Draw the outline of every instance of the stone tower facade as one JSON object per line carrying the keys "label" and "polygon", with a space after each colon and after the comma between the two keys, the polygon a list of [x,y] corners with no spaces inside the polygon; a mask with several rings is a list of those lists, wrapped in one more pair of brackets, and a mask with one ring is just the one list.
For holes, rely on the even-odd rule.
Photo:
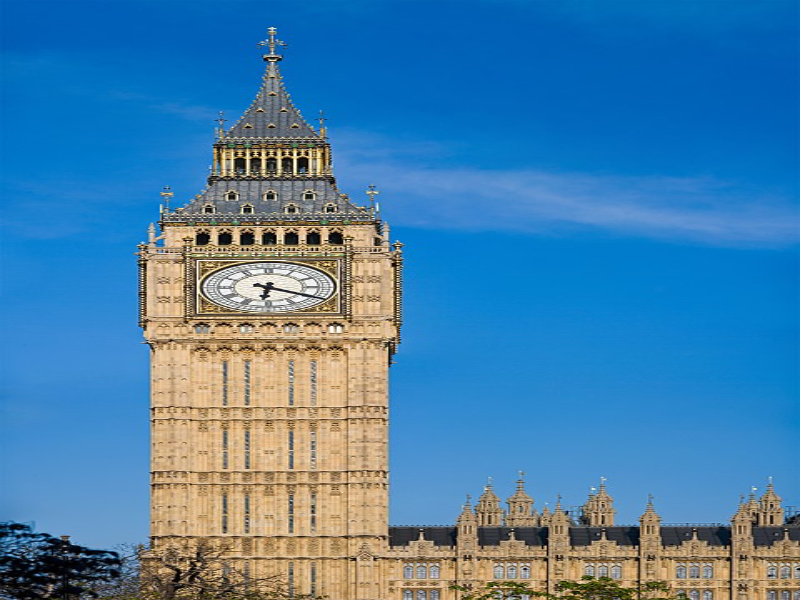
{"label": "stone tower facade", "polygon": [[250,572],[283,573],[290,588],[319,594],[321,580],[331,597],[377,597],[373,573],[347,560],[367,548],[381,548],[388,536],[387,371],[400,336],[401,245],[390,246],[388,228],[373,208],[358,206],[337,188],[324,127],[312,128],[296,109],[284,87],[278,67],[280,43],[271,30],[263,82],[253,103],[230,129],[219,128],[213,149],[214,165],[205,190],[183,207],[162,210],[159,235],[151,228],[150,242],[140,248],[141,286],[141,324],[152,355],[152,548],[195,541],[226,542]]}
{"label": "stone tower facade", "polygon": [[220,121],[207,188],[179,209],[168,205],[172,193],[166,190],[159,228],[151,227],[149,242],[139,247],[141,322],[151,353],[152,452],[151,531],[153,551],[208,542],[229,548],[230,559],[252,575],[280,574],[291,593],[323,595],[332,600],[457,600],[449,585],[520,579],[543,591],[566,579],[606,576],[630,586],[649,581],[665,581],[692,600],[800,600],[800,518],[786,509],[771,484],[763,495],[741,502],[730,524],[663,524],[651,500],[637,524],[617,525],[613,500],[603,481],[578,510],[567,509],[559,502],[538,512],[521,476],[505,507],[490,483],[474,507],[467,501],[452,527],[388,527],[388,369],[400,337],[402,268],[401,244],[390,245],[389,228],[372,205],[358,206],[337,188],[324,122],[313,128],[292,103],[278,70],[280,42],[272,29],[266,43],[266,69],[256,99],[230,129]]}

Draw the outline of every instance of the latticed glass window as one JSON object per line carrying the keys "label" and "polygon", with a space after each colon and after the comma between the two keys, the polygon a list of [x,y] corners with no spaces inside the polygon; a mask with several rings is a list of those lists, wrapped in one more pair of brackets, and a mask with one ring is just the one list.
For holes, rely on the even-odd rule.
{"label": "latticed glass window", "polygon": [[436,579],[440,578],[440,568],[439,564],[431,564],[429,568],[429,578],[432,579]]}
{"label": "latticed glass window", "polygon": [[778,570],[777,566],[773,565],[768,565],[767,570],[767,578],[770,579],[776,579],[778,574]]}
{"label": "latticed glass window", "polygon": [[777,594],[775,590],[768,590],[766,596],[767,600],[777,600]]}
{"label": "latticed glass window", "polygon": [[609,575],[609,571],[608,566],[604,565],[600,565],[598,569],[598,576],[601,577],[608,577]]}
{"label": "latticed glass window", "polygon": [[506,573],[506,578],[511,579],[516,579],[517,577],[517,572],[518,572],[516,564],[512,564],[507,566]]}
{"label": "latticed glass window", "polygon": [[403,600],[413,600],[413,591],[411,590],[404,590],[403,593]]}
{"label": "latticed glass window", "polygon": [[[405,564],[403,570],[403,578],[406,579],[413,579],[414,577],[414,569],[412,565],[408,564]],[[409,592],[410,594],[410,590],[406,590]]]}
{"label": "latticed glass window", "polygon": [[678,565],[676,569],[676,578],[681,579],[685,579],[687,576],[687,570],[685,566],[683,565]]}
{"label": "latticed glass window", "polygon": [[585,576],[590,576],[594,577],[595,575],[595,567],[592,565],[587,565],[585,568],[584,572]]}
{"label": "latticed glass window", "polygon": [[525,564],[520,567],[520,578],[525,579],[530,579],[531,575],[531,570],[530,565],[526,564]]}
{"label": "latticed glass window", "polygon": [[416,578],[419,579],[423,579],[427,578],[427,567],[424,565],[418,565],[416,569]]}
{"label": "latticed glass window", "polygon": [[503,565],[495,565],[494,569],[493,570],[493,575],[495,579],[503,579],[505,575],[505,570]]}
{"label": "latticed glass window", "polygon": [[619,565],[614,565],[611,570],[611,577],[614,579],[619,579],[622,577],[622,573],[621,568]]}
{"label": "latticed glass window", "polygon": [[783,579],[789,579],[791,576],[791,570],[789,566],[785,565],[780,567],[780,578]]}
{"label": "latticed glass window", "polygon": [[714,578],[713,577],[713,566],[711,565],[704,565],[703,568],[703,578],[708,579]]}
{"label": "latticed glass window", "polygon": [[780,593],[780,600],[790,600],[790,595],[791,595],[789,590],[782,590]]}
{"label": "latticed glass window", "polygon": [[425,590],[417,590],[416,595],[416,599],[419,600],[427,600],[427,591]]}
{"label": "latticed glass window", "polygon": [[697,565],[691,565],[689,571],[689,578],[696,579],[700,578],[700,567]]}
{"label": "latticed glass window", "polygon": [[691,590],[688,595],[690,600],[699,600],[700,595],[698,590]]}
{"label": "latticed glass window", "polygon": [[713,591],[709,590],[705,590],[704,592],[703,590],[703,600],[713,600]]}
{"label": "latticed glass window", "polygon": [[439,590],[430,590],[428,596],[429,600],[440,600],[440,594]]}

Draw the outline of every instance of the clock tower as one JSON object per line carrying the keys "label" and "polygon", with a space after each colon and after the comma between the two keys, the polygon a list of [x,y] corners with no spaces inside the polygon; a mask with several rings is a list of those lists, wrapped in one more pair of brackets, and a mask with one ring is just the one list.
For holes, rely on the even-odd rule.
{"label": "clock tower", "polygon": [[140,319],[151,354],[151,531],[153,551],[203,542],[224,545],[246,573],[282,575],[291,591],[325,595],[332,599],[380,597],[379,579],[362,557],[386,552],[388,545],[388,474],[387,451],[388,369],[399,338],[402,262],[400,244],[390,245],[388,228],[373,205],[359,206],[337,188],[323,119],[313,128],[293,104],[278,69],[280,43],[273,28],[264,44],[266,68],[256,99],[230,129],[221,117],[213,149],[213,165],[206,189],[180,208],[169,207],[171,192],[165,190],[159,232],[151,226],[149,243],[140,246]]}

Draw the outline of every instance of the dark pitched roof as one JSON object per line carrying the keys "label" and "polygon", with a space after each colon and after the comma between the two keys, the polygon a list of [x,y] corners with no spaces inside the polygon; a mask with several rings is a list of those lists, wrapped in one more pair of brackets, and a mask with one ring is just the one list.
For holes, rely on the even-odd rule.
{"label": "dark pitched roof", "polygon": [[700,526],[696,527],[684,526],[666,526],[661,528],[662,543],[666,546],[675,546],[692,539],[693,531],[697,530],[697,537],[699,541],[704,541],[713,546],[726,546],[730,545],[731,533],[729,527],[717,526]]}
{"label": "dark pitched roof", "polygon": [[389,527],[389,540],[390,546],[406,546],[412,541],[418,540],[420,531],[423,532],[424,540],[433,542],[438,546],[454,546],[456,538],[456,528],[443,526],[425,527],[403,526]]}
{"label": "dark pitched roof", "polygon": [[[502,541],[506,541],[511,539],[510,533],[513,528],[506,527],[478,527],[478,534],[479,546],[496,546]],[[542,546],[546,545],[547,537],[547,529],[538,527],[518,527],[513,529],[516,540],[525,542],[528,546]]]}
{"label": "dark pitched roof", "polygon": [[303,118],[299,111],[292,103],[290,96],[284,87],[281,75],[276,62],[267,62],[267,67],[262,81],[262,85],[254,101],[235,125],[225,134],[225,138],[307,138],[322,139]]}
{"label": "dark pitched roof", "polygon": [[[753,527],[753,538],[755,546],[770,546],[775,542],[784,539],[784,527]],[[794,526],[785,528],[788,532],[790,541],[800,541],[800,527]]]}
{"label": "dark pitched roof", "polygon": [[569,529],[571,546],[586,546],[601,539],[603,530],[605,530],[607,539],[623,546],[634,546],[639,544],[639,528],[627,526],[611,526],[606,528],[594,527],[572,527]]}

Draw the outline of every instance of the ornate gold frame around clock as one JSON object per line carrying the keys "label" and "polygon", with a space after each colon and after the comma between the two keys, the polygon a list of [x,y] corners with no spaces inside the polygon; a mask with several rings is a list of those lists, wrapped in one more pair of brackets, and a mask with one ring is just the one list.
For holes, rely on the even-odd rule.
{"label": "ornate gold frame around clock", "polygon": [[[291,317],[299,315],[310,316],[333,316],[345,313],[345,270],[342,258],[311,258],[301,257],[288,259],[284,257],[253,256],[246,259],[191,258],[186,261],[186,295],[186,318],[242,317],[271,319]],[[246,311],[235,311],[218,305],[205,298],[200,291],[202,281],[209,273],[223,268],[241,264],[251,264],[257,262],[274,262],[305,265],[319,270],[331,276],[336,283],[336,290],[333,296],[324,302],[307,309],[283,313],[262,313]]]}

